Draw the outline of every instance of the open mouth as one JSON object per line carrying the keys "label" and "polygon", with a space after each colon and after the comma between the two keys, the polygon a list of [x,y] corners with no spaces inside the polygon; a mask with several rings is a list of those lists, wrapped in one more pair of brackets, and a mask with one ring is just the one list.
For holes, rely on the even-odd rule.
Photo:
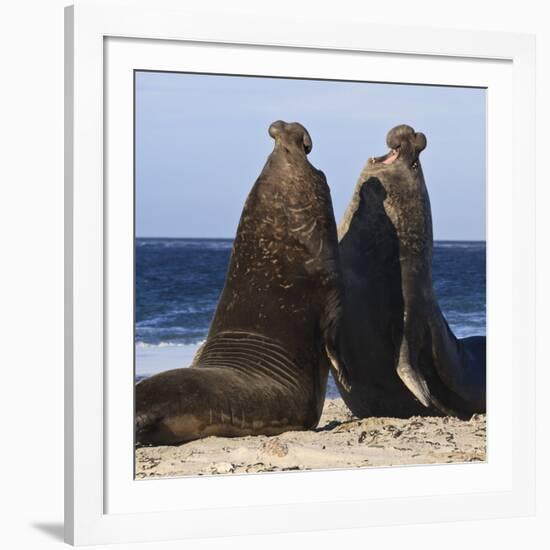
{"label": "open mouth", "polygon": [[379,157],[373,157],[369,160],[372,164],[379,163],[389,165],[396,161],[399,157],[399,148],[395,148],[390,150],[387,154]]}
{"label": "open mouth", "polygon": [[385,157],[385,159],[381,162],[384,164],[392,164],[399,156],[399,151],[396,149],[392,149]]}
{"label": "open mouth", "polygon": [[[378,157],[373,157],[370,159],[370,163],[375,164],[391,165],[398,159],[400,158],[400,152],[399,147],[390,150],[386,155]],[[410,164],[410,168],[416,171],[419,165],[417,158]]]}

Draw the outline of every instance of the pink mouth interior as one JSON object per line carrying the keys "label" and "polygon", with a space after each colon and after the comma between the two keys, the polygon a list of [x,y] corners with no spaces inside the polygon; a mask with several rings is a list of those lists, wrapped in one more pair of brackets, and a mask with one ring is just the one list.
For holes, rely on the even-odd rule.
{"label": "pink mouth interior", "polygon": [[385,159],[385,160],[382,161],[382,163],[387,165],[392,163],[399,157],[399,153],[396,149],[392,149]]}

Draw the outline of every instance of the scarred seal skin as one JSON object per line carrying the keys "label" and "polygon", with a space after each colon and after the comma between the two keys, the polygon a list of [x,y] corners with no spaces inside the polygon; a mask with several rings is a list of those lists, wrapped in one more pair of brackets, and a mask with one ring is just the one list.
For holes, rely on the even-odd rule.
{"label": "scarred seal skin", "polygon": [[338,360],[339,352],[336,345],[341,313],[342,285],[339,267],[337,234],[330,193],[324,174],[306,159],[313,145],[308,132],[301,124],[277,121],[270,126],[269,134],[275,141],[274,149],[248,196],[241,216],[223,290],[205,344],[199,349],[191,367],[164,372],[136,384],[136,439],[138,444],[174,444],[212,435],[223,436],[240,436],[254,434],[274,435],[289,430],[304,430],[314,428],[320,419],[330,367],[343,387],[348,387],[345,368]]}
{"label": "scarred seal skin", "polygon": [[359,417],[374,416],[408,417],[414,415],[435,415],[448,414],[466,418],[475,412],[484,412],[486,407],[486,360],[484,336],[457,339],[447,324],[434,295],[432,281],[432,252],[433,244],[431,210],[419,156],[426,146],[426,137],[409,126],[401,125],[389,130],[387,141],[390,151],[387,155],[369,159],[360,176],[350,203],[338,229],[340,257],[346,297],[341,346],[343,357],[348,369],[351,391],[340,386],[342,397],[352,412]]}

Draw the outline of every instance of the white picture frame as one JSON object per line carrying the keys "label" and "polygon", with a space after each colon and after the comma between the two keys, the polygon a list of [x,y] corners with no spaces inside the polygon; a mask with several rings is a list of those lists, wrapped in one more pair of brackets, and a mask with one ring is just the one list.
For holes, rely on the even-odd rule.
{"label": "white picture frame", "polygon": [[[535,300],[534,291],[534,173],[534,38],[526,35],[372,26],[347,21],[272,19],[210,13],[195,2],[157,2],[110,3],[81,2],[66,9],[66,111],[65,188],[66,256],[65,541],[76,545],[358,527],[404,523],[526,515],[534,513],[534,371]],[[139,482],[133,481],[131,386],[124,374],[134,342],[128,333],[128,303],[134,288],[128,284],[132,259],[127,236],[133,237],[133,199],[128,182],[133,161],[131,97],[127,97],[129,73],[139,68],[285,76],[329,77],[394,82],[487,86],[488,92],[488,390],[488,459],[486,464],[369,469],[210,478],[187,478]],[[115,359],[120,368],[109,368]]]}

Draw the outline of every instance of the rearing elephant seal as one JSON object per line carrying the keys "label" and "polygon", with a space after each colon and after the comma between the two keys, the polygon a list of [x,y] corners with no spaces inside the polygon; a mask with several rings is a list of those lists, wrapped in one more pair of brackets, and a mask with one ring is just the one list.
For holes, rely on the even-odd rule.
{"label": "rearing elephant seal", "polygon": [[394,127],[387,135],[388,154],[368,161],[360,176],[354,194],[338,230],[340,256],[346,296],[341,348],[349,372],[351,391],[340,386],[341,394],[351,411],[359,417],[372,416],[408,417],[414,415],[452,414],[468,418],[473,412],[485,412],[485,337],[457,339],[449,327],[434,296],[432,284],[432,225],[430,204],[419,158],[427,143],[424,134],[415,132],[409,125]]}
{"label": "rearing elephant seal", "polygon": [[309,163],[307,156],[312,147],[311,137],[301,124],[278,121],[269,126],[269,134],[275,141],[275,146],[245,203],[234,243],[224,287],[206,341],[197,354],[191,367],[164,372],[138,383],[136,387],[136,420],[137,442],[143,444],[174,444],[212,435],[223,436],[240,436],[254,434],[274,435],[285,431],[311,429],[317,425],[323,406],[329,366],[333,369],[343,387],[347,387],[346,372],[339,362],[336,344],[341,308],[341,277],[339,271],[337,234],[330,193],[324,174]]}

